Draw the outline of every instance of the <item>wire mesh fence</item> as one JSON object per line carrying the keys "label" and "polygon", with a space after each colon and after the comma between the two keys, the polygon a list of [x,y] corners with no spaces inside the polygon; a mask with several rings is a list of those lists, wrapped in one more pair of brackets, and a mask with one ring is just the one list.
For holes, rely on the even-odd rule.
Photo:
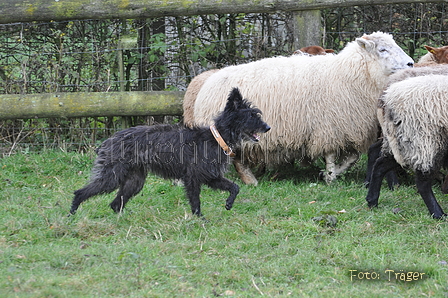
{"label": "wire mesh fence", "polygon": [[[197,16],[136,20],[75,20],[59,22],[43,22],[19,23],[0,25],[0,94],[24,94],[50,92],[86,92],[172,90],[185,90],[192,77],[208,69],[243,63],[278,55],[291,55],[294,51],[292,13],[277,13],[273,14],[242,14]],[[392,33],[400,46],[415,60],[427,52],[422,45],[443,46],[448,42],[448,20],[445,3],[410,4],[365,6],[328,9],[321,11],[324,32],[321,45],[338,51],[348,42],[365,33],[380,31]],[[23,151],[58,147],[70,150],[84,150],[95,146],[102,140],[121,128],[145,123],[181,121],[181,116],[167,118],[162,117],[102,117],[75,119],[24,119],[0,121],[0,154],[10,154],[19,150]]]}

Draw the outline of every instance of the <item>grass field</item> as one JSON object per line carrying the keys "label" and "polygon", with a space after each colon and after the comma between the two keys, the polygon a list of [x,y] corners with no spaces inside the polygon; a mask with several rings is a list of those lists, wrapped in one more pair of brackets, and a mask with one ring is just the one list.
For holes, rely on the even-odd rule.
{"label": "grass field", "polygon": [[[297,169],[294,173],[266,174],[257,187],[243,185],[232,171],[227,175],[242,187],[231,212],[224,209],[226,194],[203,187],[201,199],[206,221],[192,216],[182,188],[150,175],[143,191],[132,200],[123,214],[114,214],[108,205],[113,200],[113,194],[95,197],[84,203],[75,216],[67,217],[73,191],[83,186],[89,175],[94,155],[57,151],[45,151],[41,153],[23,153],[0,159],[0,297],[296,297],[448,297],[448,222],[432,219],[413,184],[407,182],[393,192],[383,187],[379,208],[370,211],[365,202],[366,190],[363,185],[365,160],[361,160],[353,169],[330,186],[318,180],[316,168]],[[439,185],[435,185],[436,196],[444,209],[448,211],[448,200],[441,194]]]}

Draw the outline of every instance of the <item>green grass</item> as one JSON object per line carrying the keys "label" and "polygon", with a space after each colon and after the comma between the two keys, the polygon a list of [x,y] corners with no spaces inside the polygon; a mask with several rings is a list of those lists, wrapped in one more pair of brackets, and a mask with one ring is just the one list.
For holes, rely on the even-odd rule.
{"label": "green grass", "polygon": [[[74,191],[87,182],[94,155],[47,151],[40,153],[18,154],[0,159],[0,297],[263,297],[448,297],[448,222],[432,219],[412,183],[407,183],[392,193],[383,186],[379,209],[369,210],[365,202],[366,189],[362,185],[365,168],[365,158],[331,186],[319,181],[315,168],[303,168],[282,176],[281,180],[272,179],[273,173],[263,176],[258,187],[244,186],[232,171],[228,176],[242,187],[231,212],[224,209],[226,194],[203,187],[201,199],[206,221],[192,216],[182,188],[157,177],[149,176],[145,188],[128,204],[124,214],[114,214],[108,205],[113,200],[113,194],[95,197],[82,204],[75,216],[67,217]],[[412,272],[424,273],[424,280],[406,282],[389,279],[385,270],[393,270],[397,273]],[[357,280],[350,275],[361,271],[379,273],[380,280]],[[435,184],[436,195],[443,208],[448,211],[447,199]],[[332,217],[337,219],[336,225],[331,224]],[[402,209],[397,213],[391,212],[396,208]]]}

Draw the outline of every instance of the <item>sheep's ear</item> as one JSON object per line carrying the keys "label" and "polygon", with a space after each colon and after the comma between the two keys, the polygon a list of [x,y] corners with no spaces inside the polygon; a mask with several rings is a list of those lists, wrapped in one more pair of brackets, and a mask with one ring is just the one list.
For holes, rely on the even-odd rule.
{"label": "sheep's ear", "polygon": [[325,49],[325,52],[328,53],[334,53],[334,50],[332,49]]}
{"label": "sheep's ear", "polygon": [[366,49],[366,50],[370,50],[374,49],[375,45],[376,44],[372,41],[368,39],[364,36],[360,38],[355,39],[360,47]]}
{"label": "sheep's ear", "polygon": [[424,45],[424,46],[428,52],[433,53],[431,54],[436,54],[437,50],[436,52],[437,49],[430,46]]}

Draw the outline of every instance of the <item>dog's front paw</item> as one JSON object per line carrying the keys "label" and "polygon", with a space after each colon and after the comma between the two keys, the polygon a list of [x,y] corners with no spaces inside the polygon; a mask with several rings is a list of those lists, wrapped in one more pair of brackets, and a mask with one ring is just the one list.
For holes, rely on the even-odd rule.
{"label": "dog's front paw", "polygon": [[228,211],[229,210],[232,208],[233,204],[234,203],[226,203],[225,207]]}
{"label": "dog's front paw", "polygon": [[378,200],[374,201],[371,201],[367,200],[368,206],[369,208],[373,208],[378,207]]}

